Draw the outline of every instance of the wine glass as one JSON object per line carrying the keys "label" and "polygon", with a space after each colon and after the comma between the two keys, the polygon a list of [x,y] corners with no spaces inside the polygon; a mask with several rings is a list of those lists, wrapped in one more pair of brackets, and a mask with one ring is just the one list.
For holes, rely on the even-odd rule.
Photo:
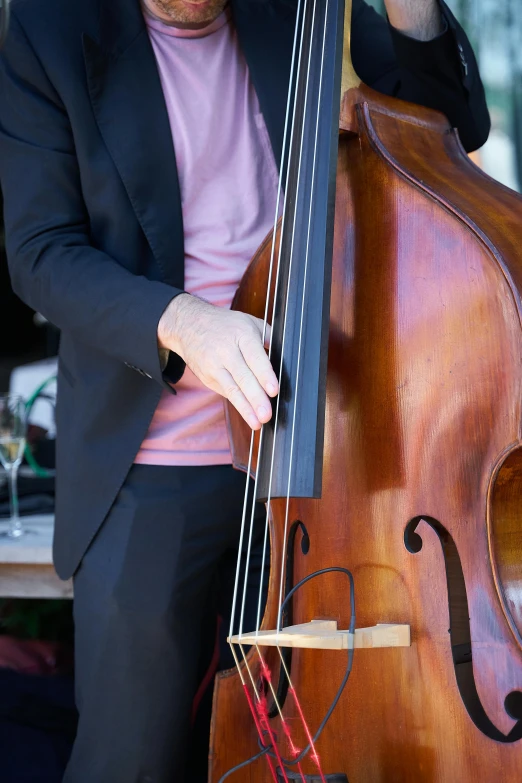
{"label": "wine glass", "polygon": [[21,396],[13,394],[0,395],[0,461],[6,471],[9,483],[9,493],[11,513],[8,530],[0,535],[14,539],[18,539],[26,533],[20,521],[19,512],[17,484],[18,469],[21,463],[26,443],[26,417],[25,402]]}

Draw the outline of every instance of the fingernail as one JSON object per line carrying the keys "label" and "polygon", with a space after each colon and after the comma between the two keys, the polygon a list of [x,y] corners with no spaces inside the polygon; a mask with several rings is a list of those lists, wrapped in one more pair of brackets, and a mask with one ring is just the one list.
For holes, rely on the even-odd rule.
{"label": "fingernail", "polygon": [[272,383],[268,383],[266,387],[267,392],[270,394],[275,394],[277,390],[277,386],[276,385]]}
{"label": "fingernail", "polygon": [[262,419],[266,418],[269,414],[270,413],[269,409],[260,406],[259,408],[258,406],[257,413],[259,418]]}

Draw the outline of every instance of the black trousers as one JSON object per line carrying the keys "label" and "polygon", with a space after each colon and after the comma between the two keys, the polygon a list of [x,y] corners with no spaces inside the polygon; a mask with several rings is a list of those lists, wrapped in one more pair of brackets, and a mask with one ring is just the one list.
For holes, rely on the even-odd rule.
{"label": "black trousers", "polygon": [[[229,466],[171,467],[134,465],[108,517],[83,560],[74,580],[75,600],[77,702],[80,715],[78,733],[63,783],[205,783],[208,724],[205,743],[191,759],[191,712],[194,696],[215,644],[216,612],[225,615],[224,631],[227,635],[246,478]],[[259,591],[260,563],[265,514],[263,507],[256,507],[255,551],[250,572],[245,630],[255,623]]]}

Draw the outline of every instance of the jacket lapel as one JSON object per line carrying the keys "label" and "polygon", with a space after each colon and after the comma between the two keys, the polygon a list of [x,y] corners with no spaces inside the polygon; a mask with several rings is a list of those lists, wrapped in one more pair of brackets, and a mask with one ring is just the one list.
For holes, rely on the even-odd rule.
{"label": "jacket lapel", "polygon": [[296,7],[293,0],[232,0],[233,15],[241,47],[247,61],[251,78],[255,88],[271,141],[277,164],[280,168],[284,133],[284,129],[296,17]]}
{"label": "jacket lapel", "polygon": [[113,159],[160,270],[164,281],[179,288],[184,287],[184,265],[183,230],[180,192],[170,124],[155,59],[138,0],[101,0],[101,8],[98,41],[85,34],[83,38],[85,60],[90,98],[99,128],[109,152]]}

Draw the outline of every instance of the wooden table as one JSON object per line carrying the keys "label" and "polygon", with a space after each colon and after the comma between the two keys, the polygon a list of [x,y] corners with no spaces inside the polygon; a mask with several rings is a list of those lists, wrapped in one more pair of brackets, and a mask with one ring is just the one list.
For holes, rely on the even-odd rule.
{"label": "wooden table", "polygon": [[[52,541],[54,518],[52,514],[22,517],[23,525],[31,532],[17,540],[0,537],[0,597],[33,598],[72,598],[73,590],[71,581],[64,582],[59,579],[52,563]],[[7,522],[2,520],[0,524],[0,532],[8,528]]]}

